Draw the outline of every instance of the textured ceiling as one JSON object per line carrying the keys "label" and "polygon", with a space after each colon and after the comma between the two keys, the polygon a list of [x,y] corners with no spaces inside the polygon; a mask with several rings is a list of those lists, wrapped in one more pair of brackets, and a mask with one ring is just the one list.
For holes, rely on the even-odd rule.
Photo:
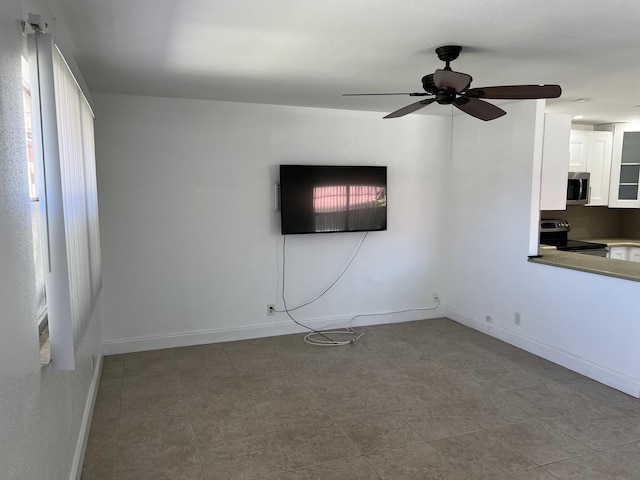
{"label": "textured ceiling", "polygon": [[[508,0],[137,0],[48,0],[59,24],[73,33],[63,39],[93,92],[99,92],[352,109],[389,112],[415,101],[409,97],[341,97],[342,92],[409,92],[421,90],[420,78],[442,66],[433,49],[450,43],[463,46],[462,55],[452,65],[453,69],[473,75],[472,87],[495,85],[556,83],[563,87],[563,97],[547,102],[547,111],[585,116],[579,123],[591,124],[640,120],[640,2],[636,0],[538,0],[525,2]],[[451,107],[434,104],[420,111],[430,114],[450,114]]]}

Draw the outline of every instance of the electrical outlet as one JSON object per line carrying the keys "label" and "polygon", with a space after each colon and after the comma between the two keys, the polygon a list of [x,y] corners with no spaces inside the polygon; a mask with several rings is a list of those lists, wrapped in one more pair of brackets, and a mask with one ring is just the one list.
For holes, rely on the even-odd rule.
{"label": "electrical outlet", "polygon": [[492,317],[490,315],[486,315],[485,317],[485,321],[488,323],[492,323]]}
{"label": "electrical outlet", "polygon": [[515,312],[514,319],[515,326],[516,325],[520,325],[521,323],[521,316],[519,312]]}
{"label": "electrical outlet", "polygon": [[275,313],[275,305],[271,304],[268,304],[267,307],[267,315],[269,316],[273,316]]}

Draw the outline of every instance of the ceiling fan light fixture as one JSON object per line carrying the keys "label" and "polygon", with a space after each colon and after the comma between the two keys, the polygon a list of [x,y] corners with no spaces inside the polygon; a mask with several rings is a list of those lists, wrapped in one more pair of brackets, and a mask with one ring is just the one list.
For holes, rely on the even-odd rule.
{"label": "ceiling fan light fixture", "polygon": [[[465,73],[452,71],[449,63],[458,57],[463,47],[454,45],[447,45],[436,48],[436,53],[439,59],[445,62],[445,67],[422,77],[422,85],[425,93],[417,93],[407,94],[411,96],[433,96],[433,98],[426,99],[406,106],[387,115],[383,118],[396,118],[406,115],[422,108],[434,102],[443,105],[451,105],[476,118],[486,121],[495,119],[505,115],[505,111],[481,99],[502,99],[513,100],[558,98],[562,92],[560,85],[524,85],[494,86],[478,88],[469,88],[473,77]],[[349,94],[353,95],[368,95],[366,94]],[[368,94],[372,95],[386,95],[384,94]],[[588,99],[579,99],[585,101]]]}

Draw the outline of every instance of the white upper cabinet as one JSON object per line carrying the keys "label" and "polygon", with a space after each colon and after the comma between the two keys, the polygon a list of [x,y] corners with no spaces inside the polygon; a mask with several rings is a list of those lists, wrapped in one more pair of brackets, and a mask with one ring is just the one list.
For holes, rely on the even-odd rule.
{"label": "white upper cabinet", "polygon": [[613,133],[608,131],[571,130],[570,151],[569,172],[590,172],[590,186],[588,206],[607,206],[609,201],[610,176],[612,153]]}
{"label": "white upper cabinet", "polygon": [[614,124],[613,148],[609,198],[609,206],[621,208],[640,208],[640,124]]}
{"label": "white upper cabinet", "polygon": [[588,135],[591,131],[577,130],[571,130],[570,135],[570,152],[568,172],[587,172],[588,143]]}
{"label": "white upper cabinet", "polygon": [[590,179],[589,206],[604,206],[608,205],[609,199],[613,136],[613,132],[601,131],[590,131],[588,137],[587,171],[591,174]]}
{"label": "white upper cabinet", "polygon": [[540,204],[540,210],[566,210],[567,176],[569,169],[569,148],[571,125],[571,116],[563,114],[545,114],[543,141]]}

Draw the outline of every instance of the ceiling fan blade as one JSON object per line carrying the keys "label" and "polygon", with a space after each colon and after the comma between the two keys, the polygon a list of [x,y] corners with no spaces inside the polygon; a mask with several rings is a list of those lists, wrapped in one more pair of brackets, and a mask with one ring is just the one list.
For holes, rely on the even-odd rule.
{"label": "ceiling fan blade", "polygon": [[472,79],[470,75],[449,70],[437,69],[434,74],[433,79],[434,85],[439,88],[448,88],[460,93],[469,86]]}
{"label": "ceiling fan blade", "polygon": [[389,114],[384,117],[384,119],[391,118],[395,118],[403,116],[418,110],[432,103],[436,99],[434,98],[430,99],[422,100],[421,101],[411,104]]}
{"label": "ceiling fan blade", "polygon": [[473,88],[464,92],[464,96],[476,98],[501,99],[529,99],[558,98],[562,92],[560,85],[515,85],[513,86],[500,86]]}
{"label": "ceiling fan blade", "polygon": [[453,101],[453,105],[462,111],[472,116],[485,121],[493,120],[507,114],[504,110],[490,103],[474,98],[460,97]]}
{"label": "ceiling fan blade", "polygon": [[342,96],[378,96],[397,95],[420,96],[426,96],[430,94],[426,92],[418,92],[408,93],[404,92],[406,93],[354,93],[342,94]]}

